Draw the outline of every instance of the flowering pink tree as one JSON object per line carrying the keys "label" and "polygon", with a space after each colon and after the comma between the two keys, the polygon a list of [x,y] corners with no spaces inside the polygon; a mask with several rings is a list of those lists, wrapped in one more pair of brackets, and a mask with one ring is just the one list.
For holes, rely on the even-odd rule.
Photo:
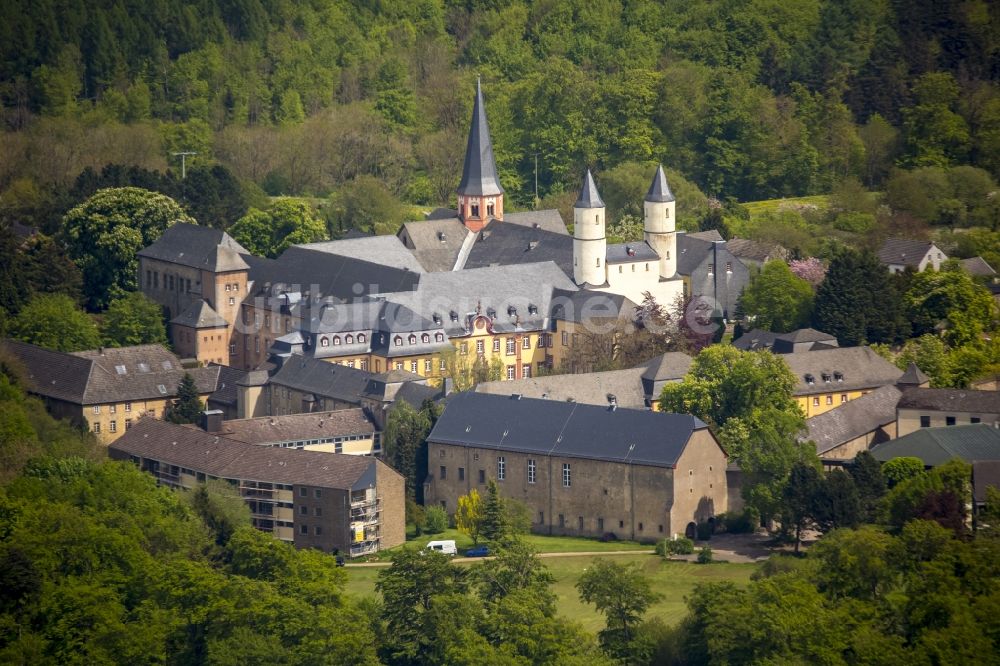
{"label": "flowering pink tree", "polygon": [[788,265],[792,273],[798,277],[807,281],[815,288],[824,280],[826,273],[826,267],[820,259],[814,257],[810,257],[805,259],[790,261]]}

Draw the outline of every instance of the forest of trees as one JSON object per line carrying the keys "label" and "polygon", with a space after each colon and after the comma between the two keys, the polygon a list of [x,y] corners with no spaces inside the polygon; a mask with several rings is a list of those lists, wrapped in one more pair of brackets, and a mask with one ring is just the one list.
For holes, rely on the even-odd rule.
{"label": "forest of trees", "polygon": [[826,192],[848,176],[880,189],[892,168],[975,166],[1000,175],[1000,10],[985,0],[804,0],[792,3],[758,0],[693,3],[676,0],[578,0],[500,3],[489,0],[387,0],[374,4],[358,0],[181,2],[11,0],[0,7],[0,101],[2,105],[0,192],[24,178],[43,190],[54,184],[68,187],[83,168],[119,163],[163,171],[180,167],[172,151],[196,151],[191,164],[224,163],[239,179],[271,193],[324,196],[363,176],[375,176],[398,198],[426,205],[448,203],[460,168],[475,76],[483,76],[501,179],[513,203],[532,205],[536,156],[541,197],[574,187],[584,165],[602,172],[624,162],[663,162],[715,198],[748,200]]}

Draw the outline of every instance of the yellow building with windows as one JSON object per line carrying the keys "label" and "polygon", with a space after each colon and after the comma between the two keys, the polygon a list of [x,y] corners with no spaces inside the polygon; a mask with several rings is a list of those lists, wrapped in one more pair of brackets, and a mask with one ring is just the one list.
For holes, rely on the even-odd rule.
{"label": "yellow building with windows", "polygon": [[794,352],[779,355],[786,363],[797,380],[793,395],[806,418],[810,418],[853,400],[879,387],[896,383],[903,374],[901,370],[866,346]]}
{"label": "yellow building with windows", "polygon": [[67,353],[59,352],[12,340],[2,342],[3,348],[20,361],[26,372],[26,381],[29,392],[42,398],[48,410],[57,418],[65,418],[93,433],[101,443],[107,445],[114,441],[144,415],[161,418],[177,396],[177,387],[186,373],[192,375],[202,401],[206,399],[219,388],[220,366],[185,369],[176,355],[160,345],[145,345]]}

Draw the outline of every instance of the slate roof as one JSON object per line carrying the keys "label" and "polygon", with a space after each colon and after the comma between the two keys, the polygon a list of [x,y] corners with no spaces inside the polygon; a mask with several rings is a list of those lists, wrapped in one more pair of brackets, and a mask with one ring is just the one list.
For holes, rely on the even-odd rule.
{"label": "slate roof", "polygon": [[482,393],[464,392],[452,396],[428,438],[432,442],[572,458],[579,458],[673,468],[694,432],[708,427],[695,416],[597,406],[551,400],[506,397]]}
{"label": "slate roof", "polygon": [[171,398],[176,396],[177,386],[186,372],[191,374],[201,395],[212,393],[218,388],[219,366],[213,366],[184,370],[177,356],[159,345],[145,345],[70,353],[52,351],[14,340],[5,340],[3,346],[19,360],[25,369],[29,392],[47,397],[76,404],[87,405]]}
{"label": "slate roof", "polygon": [[580,192],[576,201],[573,208],[604,208],[605,204],[599,194],[590,169],[588,168],[584,176]]}
{"label": "slate roof", "polygon": [[835,336],[810,328],[803,328],[787,333],[775,335],[771,348],[774,353],[783,354],[794,352],[799,345],[811,345],[808,350],[830,349],[839,347],[838,342]]}
{"label": "slate roof", "polygon": [[579,290],[575,289],[556,289],[553,294],[552,320],[568,321],[583,323],[590,319],[623,318],[631,319],[636,311],[637,305],[623,295],[604,292],[585,290]]}
{"label": "slate roof", "polygon": [[114,442],[109,445],[109,449],[123,454],[159,460],[163,463],[188,468],[221,478],[265,481],[277,483],[305,485],[348,490],[374,479],[374,471],[377,461],[372,457],[256,446],[205,432],[195,427],[178,425],[145,417],[140,419]]}
{"label": "slate roof", "polygon": [[779,334],[762,329],[754,329],[745,333],[737,339],[732,342],[733,347],[746,351],[771,348],[775,339]]}
{"label": "slate roof", "polygon": [[254,281],[255,295],[277,296],[282,290],[295,291],[309,290],[311,299],[331,296],[344,301],[372,294],[411,290],[418,285],[421,274],[417,272],[302,247],[294,246],[287,248],[276,260],[256,259],[251,262],[250,278]]}
{"label": "slate roof", "polygon": [[415,257],[427,272],[451,271],[455,268],[456,262],[464,242],[471,233],[456,216],[445,218],[431,219],[404,223],[399,233],[402,241],[412,250]]}
{"label": "slate roof", "polygon": [[514,266],[501,266],[471,269],[455,272],[424,274],[418,291],[394,294],[389,297],[391,301],[407,307],[426,319],[439,322],[449,337],[465,335],[468,331],[471,316],[478,312],[487,316],[493,311],[493,331],[498,332],[521,330],[545,330],[549,328],[551,305],[556,290],[576,291],[572,281],[552,262]]}
{"label": "slate roof", "polygon": [[650,360],[643,366],[645,370],[641,378],[656,381],[669,381],[682,379],[690,370],[693,360],[690,356],[681,352],[667,352]]}
{"label": "slate roof", "polygon": [[727,241],[727,248],[733,255],[743,260],[749,260],[758,263],[762,263],[777,258],[784,259],[788,254],[787,250],[776,244],[760,242],[748,239],[736,238],[732,238]]}
{"label": "slate roof", "polygon": [[675,198],[671,191],[667,182],[663,168],[661,163],[657,168],[650,186],[645,197],[645,201],[656,202],[668,202],[675,201]]}
{"label": "slate roof", "polygon": [[807,434],[802,438],[815,442],[817,455],[821,456],[825,453],[843,444],[896,421],[896,405],[902,393],[895,386],[886,385],[819,415],[806,420]]}
{"label": "slate roof", "polygon": [[215,367],[219,368],[219,377],[216,390],[208,398],[208,402],[225,405],[236,406],[238,401],[238,383],[246,379],[248,372],[228,366],[220,365],[212,363],[208,367]]}
{"label": "slate roof", "polygon": [[429,385],[415,382],[407,382],[400,387],[393,399],[394,405],[400,402],[405,402],[415,409],[420,409],[426,400],[436,401],[444,396],[442,390]]}
{"label": "slate roof", "polygon": [[573,275],[573,238],[567,234],[548,231],[542,228],[535,228],[493,220],[473,237],[474,243],[468,253],[467,257],[460,267],[466,269],[500,265],[519,265],[552,261],[567,275]]}
{"label": "slate roof", "polygon": [[646,368],[640,367],[628,369],[580,374],[567,374],[528,378],[506,381],[482,382],[475,387],[475,392],[506,396],[519,393],[526,398],[545,399],[556,401],[574,401],[581,404],[609,406],[608,395],[614,395],[620,408],[645,409],[645,395],[641,379]]}
{"label": "slate roof", "polygon": [[608,244],[606,250],[606,264],[629,263],[643,261],[659,261],[659,255],[645,242],[630,242],[632,243],[614,244]]}
{"label": "slate roof", "polygon": [[881,262],[888,265],[902,265],[918,268],[920,263],[930,250],[933,245],[930,241],[903,239],[887,239],[878,252],[878,257]]}
{"label": "slate roof", "polygon": [[929,382],[929,378],[924,374],[914,362],[910,362],[906,370],[896,383],[899,385],[905,385],[917,387],[921,385]]}
{"label": "slate roof", "polygon": [[[221,230],[196,224],[176,223],[165,230],[161,237],[149,246],[139,251],[138,256],[161,260],[200,269],[214,270],[218,272],[229,270],[242,270],[248,267],[242,256],[251,254],[230,236]],[[224,247],[226,251],[217,251],[218,246]]]}
{"label": "slate roof", "polygon": [[[866,346],[795,352],[781,355],[797,380],[793,395],[802,396],[823,393],[871,389],[889,384],[894,384],[903,373],[894,365],[890,363]],[[836,373],[841,373],[842,377],[839,381]],[[807,376],[811,376],[812,384]],[[825,374],[829,380],[823,379]]]}
{"label": "slate roof", "polygon": [[1000,391],[910,387],[906,389],[898,405],[900,409],[906,409],[929,410],[947,412],[990,413],[1000,414]]}
{"label": "slate roof", "polygon": [[298,391],[353,404],[359,404],[369,380],[375,376],[373,373],[300,355],[291,355],[270,379],[270,383],[293,389]]}
{"label": "slate roof", "polygon": [[284,442],[352,436],[353,435],[372,435],[376,429],[374,422],[368,417],[364,409],[354,408],[333,411],[274,416],[224,421],[220,432],[212,433],[240,442],[257,445],[270,445]]}
{"label": "slate roof", "polygon": [[191,303],[187,309],[180,315],[171,320],[171,323],[198,329],[209,328],[227,327],[229,322],[220,315],[204,300],[199,300]]}
{"label": "slate roof", "polygon": [[557,209],[546,209],[546,210],[515,212],[504,212],[503,224],[514,224],[534,228],[539,228],[551,232],[563,235],[569,235],[567,227]]}
{"label": "slate roof", "polygon": [[992,277],[997,274],[993,267],[988,264],[981,256],[974,257],[960,260],[961,267],[968,273],[974,276]]}
{"label": "slate roof", "polygon": [[463,195],[497,195],[505,192],[499,183],[480,81],[477,80],[476,93],[461,180],[456,192]]}
{"label": "slate roof", "polygon": [[871,453],[880,463],[899,457],[917,457],[924,461],[925,466],[935,466],[956,458],[969,462],[985,460],[1000,461],[1000,430],[986,424],[967,425],[930,428],[922,428],[897,439],[882,443],[872,448]]}
{"label": "slate roof", "polygon": [[424,268],[416,258],[410,249],[405,246],[399,238],[393,235],[379,235],[297,245],[295,247],[348,257],[398,269],[413,271],[419,273],[424,272]]}
{"label": "slate roof", "polygon": [[713,242],[699,238],[695,235],[683,233],[679,233],[676,238],[677,246],[677,272],[682,275],[691,275],[708,256],[712,249]]}
{"label": "slate roof", "polygon": [[717,229],[711,229],[706,231],[692,232],[682,232],[687,237],[710,242],[721,241],[725,241],[725,240]]}

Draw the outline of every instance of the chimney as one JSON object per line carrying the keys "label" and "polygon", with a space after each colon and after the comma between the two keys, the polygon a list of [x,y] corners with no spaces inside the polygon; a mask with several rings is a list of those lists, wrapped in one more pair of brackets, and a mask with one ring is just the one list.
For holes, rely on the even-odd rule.
{"label": "chimney", "polygon": [[610,393],[606,395],[610,411],[614,412],[617,408],[617,399],[615,395]]}
{"label": "chimney", "polygon": [[223,420],[223,410],[212,409],[203,411],[201,418],[201,428],[208,433],[217,433],[222,430]]}
{"label": "chimney", "polygon": [[532,250],[536,248],[538,244],[538,240],[533,240],[528,242],[528,251]]}
{"label": "chimney", "polygon": [[522,395],[518,393],[515,393],[511,394],[511,399],[516,400],[521,400],[522,396]]}

